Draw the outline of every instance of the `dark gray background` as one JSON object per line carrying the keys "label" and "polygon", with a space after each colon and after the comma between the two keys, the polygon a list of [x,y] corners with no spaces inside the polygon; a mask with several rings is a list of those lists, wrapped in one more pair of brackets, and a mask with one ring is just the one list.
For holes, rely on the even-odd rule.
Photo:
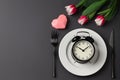
{"label": "dark gray background", "polygon": [[[81,77],[75,76],[70,73],[64,69],[59,60],[59,58],[57,58],[57,78],[54,79],[52,76],[52,55],[53,49],[51,45],[50,46],[50,41],[51,23],[52,19],[56,18],[59,14],[63,13],[66,14],[64,7],[64,6],[72,3],[76,3],[79,1],[77,0],[0,0],[0,80],[111,80],[111,63],[109,47],[108,42],[111,30],[114,28],[116,33],[115,32],[115,36],[116,46],[115,44],[116,50],[116,72],[117,78],[114,80],[120,80],[120,57],[120,49],[119,51],[120,43],[120,15],[119,16],[120,12],[118,14],[112,21],[108,22],[105,26],[101,27],[97,27],[93,21],[84,26],[85,28],[89,28],[96,31],[97,32],[103,37],[107,45],[108,49],[108,55],[106,63],[102,69],[100,71],[93,75],[88,77]],[[81,28],[81,27],[77,22],[77,20],[80,14],[76,14],[76,15],[67,17],[69,18],[69,23],[66,30],[59,30],[60,36],[59,40],[61,40],[64,35],[68,32],[72,30],[77,28]]]}

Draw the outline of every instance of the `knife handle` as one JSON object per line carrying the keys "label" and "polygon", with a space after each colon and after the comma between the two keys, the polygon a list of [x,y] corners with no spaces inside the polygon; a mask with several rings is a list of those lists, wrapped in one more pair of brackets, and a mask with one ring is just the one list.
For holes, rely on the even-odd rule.
{"label": "knife handle", "polygon": [[112,69],[112,79],[115,79],[116,75],[115,77],[115,54],[113,48],[112,51],[112,55],[111,57],[112,61],[112,65],[111,63],[112,67],[111,65]]}

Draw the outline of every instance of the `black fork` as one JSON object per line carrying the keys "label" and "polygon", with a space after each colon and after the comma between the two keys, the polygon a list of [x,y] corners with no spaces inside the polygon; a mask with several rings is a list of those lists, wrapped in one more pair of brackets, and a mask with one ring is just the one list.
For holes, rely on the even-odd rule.
{"label": "black fork", "polygon": [[54,49],[53,58],[53,75],[52,73],[53,77],[56,77],[56,59],[57,51],[58,39],[58,32],[54,30],[52,30],[51,35],[51,41],[50,39],[52,46],[53,44]]}

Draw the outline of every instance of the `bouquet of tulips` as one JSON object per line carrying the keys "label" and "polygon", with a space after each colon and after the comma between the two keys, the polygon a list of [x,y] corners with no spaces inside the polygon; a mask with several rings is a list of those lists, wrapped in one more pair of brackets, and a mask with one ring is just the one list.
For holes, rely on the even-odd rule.
{"label": "bouquet of tulips", "polygon": [[82,7],[86,7],[85,8],[82,13],[78,20],[78,23],[82,25],[83,25],[85,24],[95,16],[97,15],[96,19],[94,20],[97,25],[100,26],[105,25],[103,24],[107,21],[109,21],[113,18],[117,11],[117,4],[119,3],[118,1],[120,0],[80,0],[80,1],[79,3],[75,5],[73,4],[66,6],[65,6],[67,14],[69,15],[73,15],[78,12],[79,7],[81,9]]}

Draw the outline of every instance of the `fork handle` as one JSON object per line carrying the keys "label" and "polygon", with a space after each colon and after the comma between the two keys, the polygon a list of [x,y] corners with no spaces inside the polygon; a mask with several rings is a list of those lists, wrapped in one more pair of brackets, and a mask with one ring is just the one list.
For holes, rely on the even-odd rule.
{"label": "fork handle", "polygon": [[53,56],[53,73],[52,73],[54,78],[56,78],[56,60],[57,48],[55,46]]}

